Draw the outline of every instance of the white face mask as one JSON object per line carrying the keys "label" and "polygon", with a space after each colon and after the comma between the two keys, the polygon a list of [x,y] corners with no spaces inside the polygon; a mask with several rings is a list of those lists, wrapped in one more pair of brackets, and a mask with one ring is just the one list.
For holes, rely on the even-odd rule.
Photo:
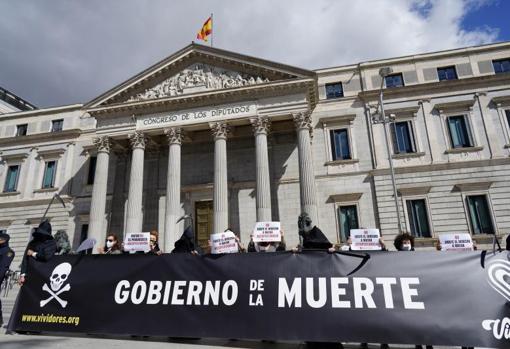
{"label": "white face mask", "polygon": [[114,242],[112,241],[107,241],[106,243],[106,247],[109,249],[113,247],[114,246]]}
{"label": "white face mask", "polygon": [[412,246],[410,245],[412,244],[403,244],[402,246],[402,250],[405,251],[411,251]]}

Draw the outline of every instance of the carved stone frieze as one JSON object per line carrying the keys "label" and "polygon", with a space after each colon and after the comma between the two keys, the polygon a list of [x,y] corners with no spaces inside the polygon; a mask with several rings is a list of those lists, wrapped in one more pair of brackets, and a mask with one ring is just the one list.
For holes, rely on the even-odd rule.
{"label": "carved stone frieze", "polygon": [[229,70],[199,63],[195,63],[179,73],[148,89],[129,98],[128,101],[140,101],[174,96],[206,90],[224,89],[229,88],[253,85],[269,82],[269,79],[259,76],[255,76]]}

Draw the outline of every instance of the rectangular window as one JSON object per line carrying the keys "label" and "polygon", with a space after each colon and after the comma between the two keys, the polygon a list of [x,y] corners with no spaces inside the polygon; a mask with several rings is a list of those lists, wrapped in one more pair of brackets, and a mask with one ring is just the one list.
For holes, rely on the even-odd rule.
{"label": "rectangular window", "polygon": [[474,195],[467,197],[468,210],[473,231],[473,234],[493,234],[495,231],[492,222],[491,215],[486,195]]}
{"label": "rectangular window", "polygon": [[493,62],[493,67],[496,74],[510,72],[510,58],[505,58],[507,59],[495,60]]}
{"label": "rectangular window", "polygon": [[340,237],[341,241],[345,242],[349,238],[351,229],[358,229],[359,227],[357,209],[356,205],[352,205],[348,206],[340,206],[338,209],[338,213],[340,225]]}
{"label": "rectangular window", "polygon": [[21,125],[17,125],[16,134],[16,136],[26,136],[27,132],[27,124],[19,124]]}
{"label": "rectangular window", "polygon": [[394,74],[385,76],[385,83],[387,88],[400,87],[404,86],[404,83],[403,76],[400,72],[399,74]]}
{"label": "rectangular window", "polygon": [[342,160],[351,159],[350,146],[349,142],[348,129],[337,129],[330,131],[331,143],[332,156],[333,160]]}
{"label": "rectangular window", "polygon": [[391,130],[393,138],[394,151],[396,154],[401,153],[412,153],[416,152],[415,145],[414,135],[411,121],[405,121],[401,122],[393,122]]}
{"label": "rectangular window", "polygon": [[439,68],[437,69],[439,80],[440,81],[450,80],[454,80],[458,79],[456,71],[455,66],[449,66],[451,67],[447,67]]}
{"label": "rectangular window", "polygon": [[337,83],[333,83],[327,84],[325,85],[326,89],[326,98],[328,99],[344,97],[342,84],[343,83],[339,82]]}
{"label": "rectangular window", "polygon": [[413,236],[420,237],[431,237],[431,233],[428,218],[427,208],[425,199],[419,199],[415,200],[408,200],[406,201],[409,220],[411,233]]}
{"label": "rectangular window", "polygon": [[53,188],[55,179],[57,161],[49,161],[45,163],[45,167],[44,171],[42,187],[43,189],[48,188]]}
{"label": "rectangular window", "polygon": [[60,119],[56,120],[52,120],[52,125],[51,132],[58,132],[62,131],[63,127],[63,119]]}
{"label": "rectangular window", "polygon": [[510,109],[506,110],[505,111],[507,122],[509,128],[510,126]]}
{"label": "rectangular window", "polygon": [[471,147],[473,146],[471,135],[468,126],[466,118],[463,114],[458,116],[451,116],[447,118],[448,127],[451,143],[452,148],[456,148]]}
{"label": "rectangular window", "polygon": [[4,187],[4,192],[14,192],[17,190],[17,186],[19,171],[20,166],[18,165],[12,165],[8,167],[7,172],[6,179]]}
{"label": "rectangular window", "polygon": [[90,185],[94,184],[95,173],[96,167],[97,157],[93,156],[91,158],[90,156],[89,167],[89,168],[87,180],[87,184]]}

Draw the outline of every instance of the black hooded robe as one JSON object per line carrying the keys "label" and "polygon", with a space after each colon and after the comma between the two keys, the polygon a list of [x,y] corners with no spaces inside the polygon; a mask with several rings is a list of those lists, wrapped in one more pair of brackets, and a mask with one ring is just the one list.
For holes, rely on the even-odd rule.
{"label": "black hooded robe", "polygon": [[327,250],[333,246],[322,232],[316,225],[307,233],[300,233],[303,238],[303,249],[320,249]]}
{"label": "black hooded robe", "polygon": [[54,256],[57,249],[56,243],[51,234],[51,225],[46,219],[35,230],[32,235],[33,239],[29,242],[25,251],[21,266],[21,274],[26,274],[28,265],[28,258],[35,258],[27,255],[27,251],[31,250],[37,253],[35,259],[38,261],[45,262],[49,260]]}

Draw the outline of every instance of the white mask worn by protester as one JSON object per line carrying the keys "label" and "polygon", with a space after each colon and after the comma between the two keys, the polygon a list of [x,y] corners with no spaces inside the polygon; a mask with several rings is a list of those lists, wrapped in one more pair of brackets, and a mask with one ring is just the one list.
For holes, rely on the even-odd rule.
{"label": "white mask worn by protester", "polygon": [[106,247],[109,249],[113,247],[114,243],[113,241],[107,241],[106,243]]}
{"label": "white mask worn by protester", "polygon": [[411,247],[412,248],[411,244],[403,244],[402,247],[402,251],[411,251]]}

